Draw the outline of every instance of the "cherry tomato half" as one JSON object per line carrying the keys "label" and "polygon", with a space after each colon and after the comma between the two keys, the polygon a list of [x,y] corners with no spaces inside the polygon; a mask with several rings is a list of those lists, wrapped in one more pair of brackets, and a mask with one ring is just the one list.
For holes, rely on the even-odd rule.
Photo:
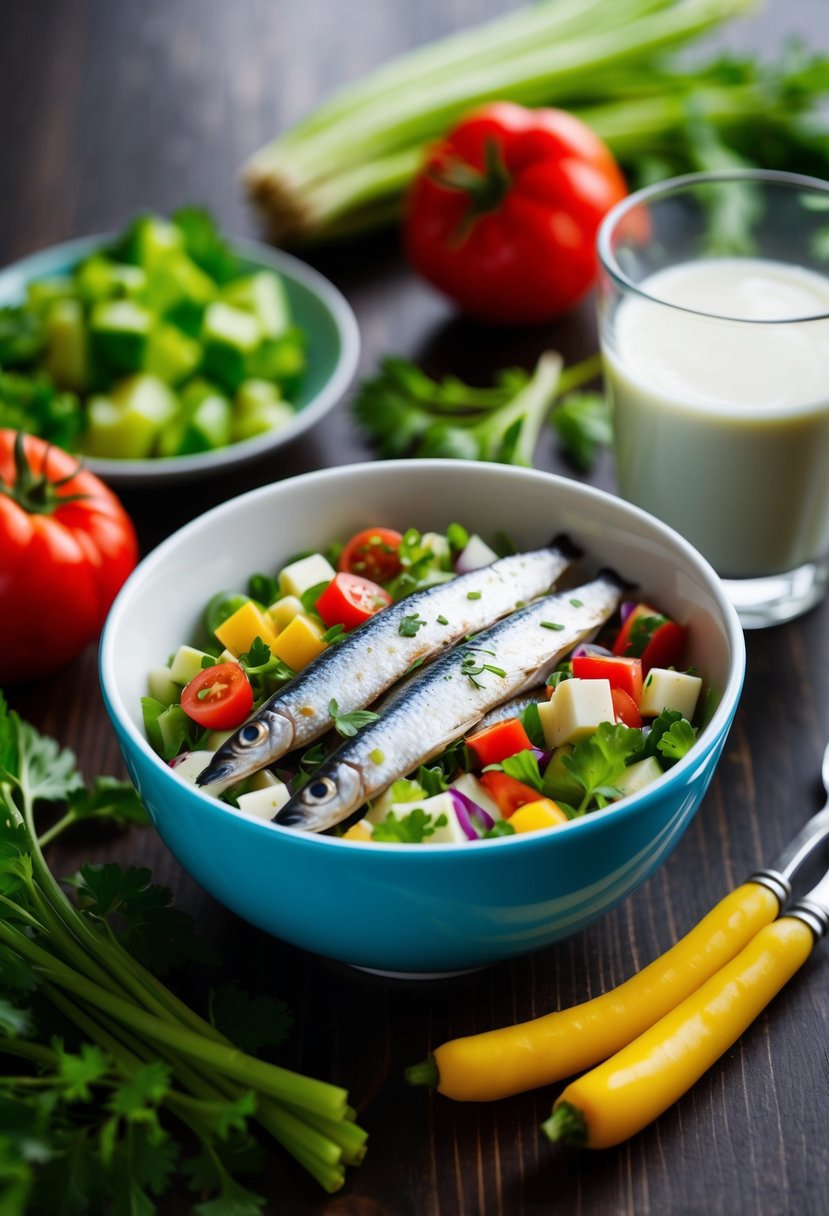
{"label": "cherry tomato half", "polygon": [[232,662],[225,662],[203,669],[183,689],[181,700],[182,708],[188,716],[204,728],[214,730],[231,730],[240,726],[250,712],[254,701],[253,691],[247,676],[239,664]]}
{"label": "cherry tomato half", "polygon": [[488,770],[481,774],[480,781],[498,807],[504,817],[508,818],[521,806],[538,800],[540,796],[539,791],[501,771],[495,770]]}
{"label": "cherry tomato half", "polygon": [[637,729],[642,727],[642,717],[635,700],[622,687],[611,687],[611,696],[616,722]]}
{"label": "cherry tomato half", "polygon": [[385,583],[396,577],[402,569],[399,557],[399,547],[403,539],[402,534],[392,529],[383,527],[370,527],[356,534],[347,542],[340,555],[338,562],[338,570],[365,577],[379,583]]}
{"label": "cherry tomato half", "polygon": [[341,623],[347,630],[360,625],[381,609],[391,603],[391,597],[383,588],[373,581],[341,570],[316,600],[315,608],[328,628]]}

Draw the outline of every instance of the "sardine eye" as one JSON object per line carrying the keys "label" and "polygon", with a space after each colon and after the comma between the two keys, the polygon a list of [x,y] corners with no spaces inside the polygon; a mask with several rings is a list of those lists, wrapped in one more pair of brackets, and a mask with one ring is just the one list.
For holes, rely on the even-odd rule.
{"label": "sardine eye", "polygon": [[319,777],[309,782],[304,789],[302,794],[303,800],[309,803],[314,804],[322,803],[328,800],[336,791],[336,786],[333,780],[327,777]]}
{"label": "sardine eye", "polygon": [[238,734],[238,738],[241,744],[245,746],[252,746],[263,741],[267,736],[268,731],[264,723],[260,722],[250,722],[241,727]]}

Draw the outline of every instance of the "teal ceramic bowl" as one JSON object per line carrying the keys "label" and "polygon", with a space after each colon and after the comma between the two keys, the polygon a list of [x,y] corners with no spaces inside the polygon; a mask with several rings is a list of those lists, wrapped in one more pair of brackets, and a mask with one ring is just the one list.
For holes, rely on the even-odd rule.
{"label": "teal ceramic bowl", "polygon": [[[219,474],[269,453],[292,441],[320,421],[343,397],[356,371],[360,349],[359,331],[352,309],[338,289],[321,274],[292,255],[252,241],[234,240],[230,246],[250,271],[265,268],[278,272],[283,278],[294,321],[308,337],[308,368],[294,402],[297,410],[292,420],[276,430],[212,451],[176,457],[133,460],[84,457],[84,466],[114,486],[153,484]],[[69,275],[79,262],[112,243],[114,234],[83,238],[52,247],[22,259],[0,271],[0,307],[24,300],[27,286],[32,281]]]}
{"label": "teal ceramic bowl", "polygon": [[[253,491],[214,509],[180,530],[146,558],[126,583],[109,615],[100,647],[100,673],[104,698],[129,771],[161,837],[188,873],[239,917],[307,951],[355,965],[395,973],[441,973],[473,968],[526,953],[576,933],[618,904],[655,871],[679,841],[701,802],[723,747],[741,692],[745,661],[743,633],[718,578],[706,561],[676,533],[632,505],[576,482],[530,470],[438,460],[354,465],[313,473]],[[691,629],[691,660],[719,696],[719,705],[690,753],[650,788],[618,805],[558,828],[467,845],[418,846],[364,844],[311,835],[247,818],[181,781],[151,750],[142,733],[140,705],[148,670],[194,634],[203,607],[214,591],[241,584],[255,570],[275,570],[288,555],[325,544],[371,524],[436,529],[456,519],[486,536],[505,529],[521,547],[542,544],[562,530],[583,548],[591,566],[611,565]]]}

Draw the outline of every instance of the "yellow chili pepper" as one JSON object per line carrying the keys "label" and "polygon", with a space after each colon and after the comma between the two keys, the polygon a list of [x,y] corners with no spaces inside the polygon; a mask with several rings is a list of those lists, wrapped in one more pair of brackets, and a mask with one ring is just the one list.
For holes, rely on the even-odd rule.
{"label": "yellow chili pepper", "polygon": [[608,1060],[571,1083],[563,1092],[543,1128],[548,1137],[599,1149],[615,1146],[642,1129],[682,1096],[737,1039],[806,960],[815,944],[815,933],[801,920],[787,915],[765,928],[731,961],[666,1016]]}
{"label": "yellow chili pepper", "polygon": [[448,1097],[462,1101],[493,1100],[548,1084],[574,1074],[607,1058],[639,1035],[703,984],[779,914],[779,899],[760,883],[746,882],[728,895],[675,946],[617,988],[582,1004],[523,1023],[449,1041],[435,1049],[430,1058],[408,1069],[405,1076],[411,1084],[432,1086]]}

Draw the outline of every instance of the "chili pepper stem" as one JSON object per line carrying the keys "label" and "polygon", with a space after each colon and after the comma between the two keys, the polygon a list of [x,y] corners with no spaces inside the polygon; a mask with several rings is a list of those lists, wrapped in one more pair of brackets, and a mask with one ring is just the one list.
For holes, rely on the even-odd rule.
{"label": "chili pepper stem", "polygon": [[562,1141],[567,1144],[575,1146],[582,1146],[586,1143],[588,1131],[585,1116],[579,1108],[568,1102],[562,1101],[556,1105],[551,1115],[542,1125],[542,1130],[549,1139],[554,1142]]}
{"label": "chili pepper stem", "polygon": [[417,1087],[438,1088],[440,1079],[439,1072],[434,1056],[430,1054],[427,1058],[405,1069],[405,1079],[408,1084]]}

